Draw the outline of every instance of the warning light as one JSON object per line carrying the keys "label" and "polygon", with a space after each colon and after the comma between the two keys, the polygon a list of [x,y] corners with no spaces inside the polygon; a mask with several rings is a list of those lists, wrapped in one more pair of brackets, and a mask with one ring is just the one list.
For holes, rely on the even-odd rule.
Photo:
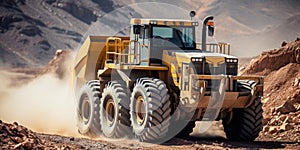
{"label": "warning light", "polygon": [[207,24],[207,26],[214,26],[214,22],[212,21],[208,21]]}
{"label": "warning light", "polygon": [[134,24],[141,24],[141,20],[139,19],[135,19],[134,22]]}

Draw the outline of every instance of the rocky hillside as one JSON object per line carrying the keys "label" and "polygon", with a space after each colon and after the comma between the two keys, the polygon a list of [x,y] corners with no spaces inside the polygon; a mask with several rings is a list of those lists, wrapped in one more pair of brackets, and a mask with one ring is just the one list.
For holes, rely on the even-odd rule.
{"label": "rocky hillside", "polygon": [[95,7],[89,7],[88,3],[83,4],[79,1],[74,2],[72,1],[40,0],[35,1],[15,0],[2,0],[0,3],[0,13],[1,11],[0,20],[0,65],[6,67],[38,66],[37,67],[45,65],[52,57],[57,49],[75,49],[89,24],[94,21],[105,12],[97,8],[97,5],[91,5]]}
{"label": "rocky hillside", "polygon": [[[283,40],[289,40],[296,37],[300,31],[298,27],[300,22],[299,1],[291,0],[282,1],[276,0],[268,0],[264,1],[256,0],[250,2],[245,0],[222,1],[218,0],[206,1],[196,1],[186,0],[182,1],[167,0],[163,1],[151,0],[144,1],[130,0],[87,0],[83,1],[61,0],[37,0],[33,1],[25,0],[0,0],[0,67],[40,67],[47,64],[55,53],[57,49],[66,49],[77,50],[82,40],[88,34],[94,34],[98,35],[107,34],[112,35],[121,30],[120,26],[128,27],[130,17],[172,18],[188,18],[188,11],[192,10],[196,10],[198,15],[195,18],[200,19],[207,15],[214,15],[216,22],[216,39],[232,43],[232,47],[235,55],[243,56],[257,55],[261,49],[276,47],[276,43]],[[121,33],[122,35],[127,34],[129,30]]]}
{"label": "rocky hillside", "polygon": [[282,47],[278,49],[263,52],[261,55],[251,61],[250,63],[243,72],[243,74],[260,75],[265,76],[264,96],[262,100],[264,109],[264,128],[263,132],[264,136],[273,138],[279,140],[300,141],[300,96],[300,40],[298,37],[296,41],[288,43],[284,42],[282,43]]}

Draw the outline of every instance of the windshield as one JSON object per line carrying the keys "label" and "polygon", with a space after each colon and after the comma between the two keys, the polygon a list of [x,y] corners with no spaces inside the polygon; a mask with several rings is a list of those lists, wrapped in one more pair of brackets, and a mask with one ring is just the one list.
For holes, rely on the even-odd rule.
{"label": "windshield", "polygon": [[165,45],[163,46],[176,46],[182,48],[193,48],[195,47],[194,36],[194,27],[178,27],[160,26],[153,26],[152,31],[152,37],[155,39],[159,39],[164,40],[164,42],[159,44],[159,42],[155,43],[160,45],[163,44]]}

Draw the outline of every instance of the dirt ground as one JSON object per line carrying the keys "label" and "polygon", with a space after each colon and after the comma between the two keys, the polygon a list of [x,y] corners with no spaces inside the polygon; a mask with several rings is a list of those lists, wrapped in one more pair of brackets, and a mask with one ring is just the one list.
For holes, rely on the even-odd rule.
{"label": "dirt ground", "polygon": [[94,140],[83,138],[75,138],[65,137],[54,135],[37,134],[39,138],[55,142],[61,142],[67,144],[78,144],[81,148],[86,149],[192,149],[190,150],[199,149],[300,149],[300,144],[296,142],[274,141],[265,141],[243,142],[228,141],[224,138],[218,137],[207,138],[203,137],[192,137],[188,139],[184,139],[174,138],[169,141],[165,143],[160,145],[145,143],[141,143],[135,140],[131,140],[119,141],[109,142],[101,140]]}
{"label": "dirt ground", "polygon": [[[7,124],[3,122],[0,122],[0,137],[1,141],[0,143],[0,147],[4,149],[171,149],[189,149],[193,150],[200,149],[300,149],[300,143],[295,142],[281,141],[259,140],[252,142],[244,142],[228,141],[225,137],[220,134],[213,134],[200,136],[193,133],[191,137],[184,139],[174,138],[162,144],[142,143],[136,140],[123,139],[119,140],[110,140],[103,138],[95,139],[91,139],[83,137],[70,137],[52,134],[48,134],[38,133],[32,131],[16,123],[11,124]],[[212,128],[214,131],[216,128],[214,125]]]}

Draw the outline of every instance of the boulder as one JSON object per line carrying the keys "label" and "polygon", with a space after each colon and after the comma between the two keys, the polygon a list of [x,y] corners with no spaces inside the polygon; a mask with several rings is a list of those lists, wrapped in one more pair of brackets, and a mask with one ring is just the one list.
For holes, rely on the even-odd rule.
{"label": "boulder", "polygon": [[295,79],[294,83],[293,81],[293,86],[299,86],[300,84],[300,79],[296,78]]}
{"label": "boulder", "polygon": [[291,116],[287,116],[283,122],[284,123],[292,123],[293,122],[293,118]]}
{"label": "boulder", "polygon": [[269,126],[264,126],[263,129],[264,132],[268,132],[270,128]]}
{"label": "boulder", "polygon": [[268,123],[271,119],[270,117],[265,117],[262,122],[264,124],[262,125],[267,125]]}
{"label": "boulder", "polygon": [[287,114],[291,112],[295,112],[296,110],[296,109],[293,104],[292,105],[290,101],[286,101],[284,104],[276,108],[277,112],[280,112],[282,114]]}
{"label": "boulder", "polygon": [[286,120],[288,117],[287,115],[281,115],[278,119],[282,122]]}
{"label": "boulder", "polygon": [[281,47],[283,47],[287,45],[287,42],[283,41],[281,45]]}
{"label": "boulder", "polygon": [[[298,103],[299,105],[300,101],[300,90],[296,90],[293,94],[291,98],[292,98],[292,100],[293,104]],[[300,79],[298,84],[300,85]]]}
{"label": "boulder", "polygon": [[272,134],[278,132],[278,126],[273,126],[269,127],[269,133]]}
{"label": "boulder", "polygon": [[287,131],[292,129],[294,127],[290,124],[288,123],[284,123],[279,127],[279,131],[282,132]]}
{"label": "boulder", "polygon": [[293,123],[296,125],[300,124],[300,119],[298,117],[294,117],[292,120],[292,124]]}
{"label": "boulder", "polygon": [[267,97],[262,99],[262,103],[267,103],[270,99],[270,97]]}
{"label": "boulder", "polygon": [[268,123],[268,125],[273,126],[274,126],[278,125],[278,118],[274,119],[275,118],[271,119]]}
{"label": "boulder", "polygon": [[275,108],[273,106],[271,109],[271,114],[275,114],[276,112]]}

